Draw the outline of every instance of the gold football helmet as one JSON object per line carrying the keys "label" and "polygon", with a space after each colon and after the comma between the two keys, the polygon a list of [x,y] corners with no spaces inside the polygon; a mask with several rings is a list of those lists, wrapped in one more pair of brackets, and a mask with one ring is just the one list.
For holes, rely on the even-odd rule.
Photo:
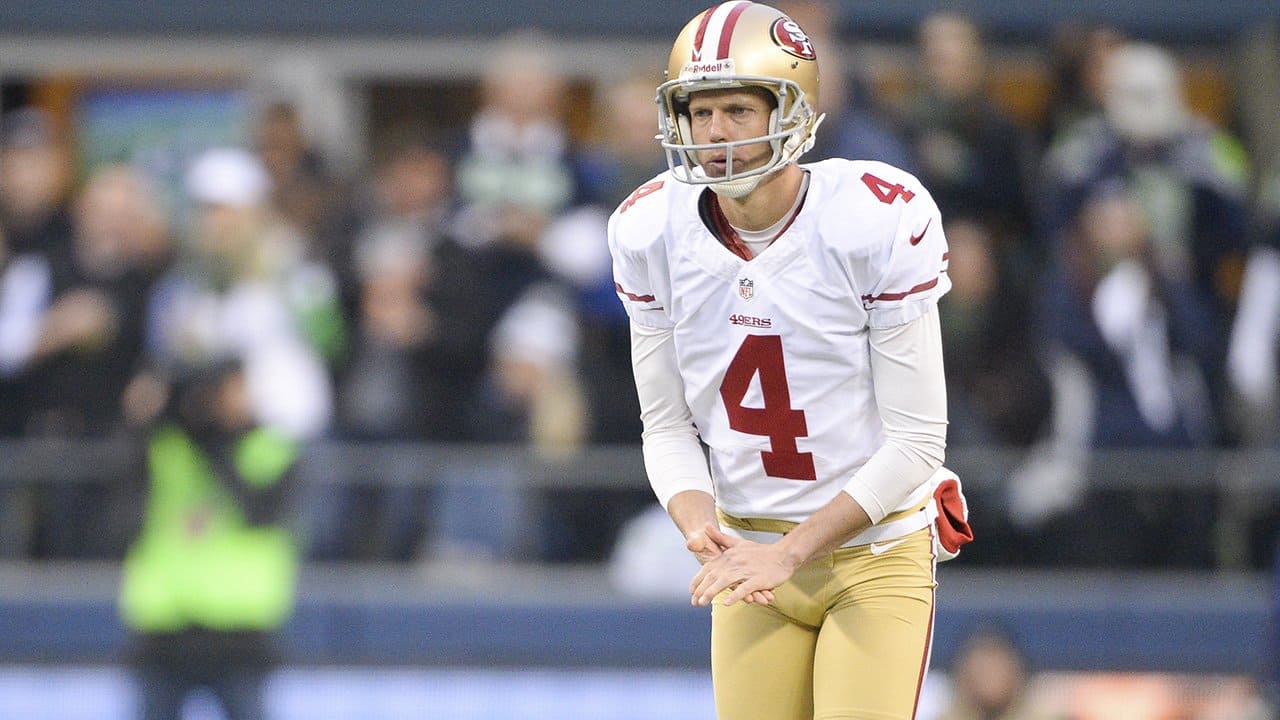
{"label": "gold football helmet", "polygon": [[[689,21],[676,39],[669,58],[667,80],[657,88],[660,140],[673,175],[682,182],[710,185],[715,191],[737,198],[751,191],[765,176],[793,161],[812,147],[822,116],[816,112],[819,86],[817,55],[808,37],[796,23],[777,9],[758,3],[736,0],[711,7]],[[691,92],[738,87],[760,87],[770,92],[776,101],[766,136],[724,143],[693,144],[688,107]],[[735,174],[732,163],[734,147],[769,142],[774,153],[764,166]],[[723,148],[729,160],[725,176],[708,176],[697,163],[696,152]]]}

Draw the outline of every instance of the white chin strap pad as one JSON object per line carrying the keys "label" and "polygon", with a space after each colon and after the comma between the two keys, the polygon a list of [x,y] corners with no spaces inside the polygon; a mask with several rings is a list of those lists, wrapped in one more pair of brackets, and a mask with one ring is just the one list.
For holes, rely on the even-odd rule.
{"label": "white chin strap pad", "polygon": [[766,173],[715,183],[710,183],[709,187],[719,195],[734,199],[740,198],[748,194],[755,189],[764,178],[781,168],[784,164],[780,163]]}
{"label": "white chin strap pad", "polygon": [[[725,181],[706,183],[712,190],[719,195],[734,199],[742,197],[754,190],[763,178],[772,172]],[[709,177],[701,167],[696,165],[691,168],[690,175],[698,181],[706,181]]]}

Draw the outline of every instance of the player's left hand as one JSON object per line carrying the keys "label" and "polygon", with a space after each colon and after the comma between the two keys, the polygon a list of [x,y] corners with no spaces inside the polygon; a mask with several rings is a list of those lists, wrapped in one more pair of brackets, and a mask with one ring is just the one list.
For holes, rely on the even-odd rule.
{"label": "player's left hand", "polygon": [[727,606],[741,600],[766,604],[773,600],[773,589],[790,579],[796,567],[782,550],[775,545],[757,543],[728,535],[710,522],[705,529],[706,537],[724,549],[719,556],[705,563],[690,584],[691,603],[700,606],[708,605],[724,588],[733,588],[723,603]]}

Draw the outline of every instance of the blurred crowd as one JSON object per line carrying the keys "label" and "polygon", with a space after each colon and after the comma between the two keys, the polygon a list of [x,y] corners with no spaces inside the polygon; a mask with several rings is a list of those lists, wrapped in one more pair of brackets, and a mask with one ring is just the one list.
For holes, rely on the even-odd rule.
{"label": "blurred crowd", "polygon": [[[378,138],[367,169],[353,177],[334,171],[312,145],[297,107],[264,97],[244,145],[208,148],[191,159],[175,205],[140,166],[125,162],[80,168],[51,116],[34,105],[10,108],[0,120],[0,430],[6,438],[135,439],[169,414],[174,387],[233,358],[240,363],[254,420],[304,444],[317,441],[518,443],[553,456],[598,443],[637,443],[641,432],[631,377],[627,320],[614,293],[604,228],[611,210],[665,166],[655,140],[654,69],[591,90],[590,101],[571,106],[572,69],[554,63],[539,35],[522,33],[509,37],[477,77],[479,106],[461,127],[429,127],[407,121]],[[1209,565],[1208,543],[1178,550],[1173,535],[1209,531],[1206,498],[1189,491],[1181,500],[1097,494],[1080,481],[1090,449],[1267,447],[1276,445],[1280,288],[1280,87],[1246,72],[1234,86],[1236,115],[1228,126],[1193,112],[1184,93],[1184,68],[1176,52],[1104,25],[1060,27],[1046,53],[1051,103],[1038,123],[1014,115],[991,90],[992,61],[982,27],[956,12],[931,15],[918,28],[906,83],[890,94],[854,65],[827,5],[798,1],[781,3],[825,51],[822,108],[828,114],[808,162],[834,157],[885,160],[914,172],[937,199],[946,224],[953,290],[942,303],[953,446],[1020,448],[1027,455],[988,518],[975,501],[976,524],[990,540],[972,561],[1089,561],[1069,552],[1083,532],[1133,553],[1110,561]],[[312,558],[408,560],[457,552],[570,561],[603,558],[622,521],[652,504],[645,489],[622,493],[553,491],[532,506],[516,480],[482,489],[443,471],[422,486],[340,485],[300,501]],[[0,557],[117,557],[132,534],[130,488],[51,483],[32,487],[0,484]],[[1264,37],[1252,46],[1278,64],[1277,41]],[[1125,517],[1147,518],[1156,540],[1142,537]],[[475,472],[503,473],[477,457]]]}

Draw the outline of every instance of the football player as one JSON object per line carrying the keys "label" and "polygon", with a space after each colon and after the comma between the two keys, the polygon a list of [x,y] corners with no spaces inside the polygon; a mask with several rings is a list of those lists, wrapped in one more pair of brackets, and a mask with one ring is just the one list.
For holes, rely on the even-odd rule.
{"label": "football player", "polygon": [[950,287],[942,222],[933,199],[912,175],[884,163],[839,159],[799,165],[820,123],[817,52],[803,30],[780,11],[762,4],[731,0],[699,13],[681,31],[670,54],[667,80],[657,90],[660,137],[670,169],[637,189],[611,216],[609,234],[617,292],[631,319],[634,375],[642,408],[644,461],[653,489],[702,565],[689,587],[694,605],[712,605],[712,675],[718,715],[732,719],[912,718],[928,661],[933,618],[935,552],[952,551],[970,535],[961,515],[948,525],[948,547],[937,544],[935,489],[942,474],[947,419],[937,301]]}

